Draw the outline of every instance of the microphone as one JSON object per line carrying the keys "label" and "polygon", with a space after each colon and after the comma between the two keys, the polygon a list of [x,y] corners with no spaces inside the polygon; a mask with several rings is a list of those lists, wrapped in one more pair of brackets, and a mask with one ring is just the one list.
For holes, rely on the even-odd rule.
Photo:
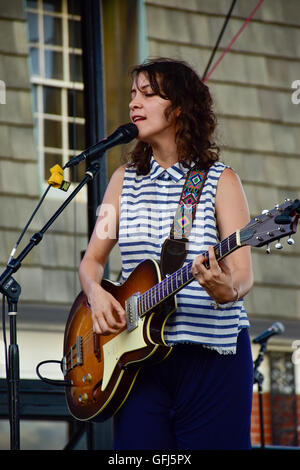
{"label": "microphone", "polygon": [[282,323],[280,322],[275,322],[275,323],[265,331],[253,339],[253,343],[257,343],[261,344],[268,340],[270,337],[274,335],[283,333],[285,329]]}
{"label": "microphone", "polygon": [[71,158],[67,163],[64,168],[68,168],[76,165],[80,162],[84,160],[91,161],[95,160],[100,153],[103,153],[110,148],[117,145],[127,143],[134,139],[138,134],[138,129],[136,125],[132,123],[127,123],[129,124],[122,125],[115,131],[111,135],[92,146],[87,149],[80,154],[76,156]]}

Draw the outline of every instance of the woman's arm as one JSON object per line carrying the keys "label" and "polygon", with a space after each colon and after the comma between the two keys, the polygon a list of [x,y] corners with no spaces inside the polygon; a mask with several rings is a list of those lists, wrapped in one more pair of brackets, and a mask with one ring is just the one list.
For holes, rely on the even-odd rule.
{"label": "woman's arm", "polygon": [[82,288],[86,295],[91,306],[93,325],[94,332],[105,334],[114,333],[125,325],[125,314],[124,310],[116,299],[101,287],[101,281],[103,277],[104,268],[110,253],[117,241],[118,237],[120,210],[120,200],[124,176],[125,166],[122,166],[115,171],[111,178],[105,193],[97,220],[89,243],[84,256],[79,267],[79,277]]}

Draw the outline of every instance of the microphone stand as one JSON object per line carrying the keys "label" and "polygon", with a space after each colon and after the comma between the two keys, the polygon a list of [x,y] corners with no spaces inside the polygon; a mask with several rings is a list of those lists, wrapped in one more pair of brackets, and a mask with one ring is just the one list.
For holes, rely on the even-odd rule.
{"label": "microphone stand", "polygon": [[[6,297],[8,305],[8,313],[10,321],[10,341],[8,359],[7,375],[9,404],[10,438],[11,450],[20,450],[20,424],[19,401],[19,382],[20,378],[19,357],[19,350],[17,342],[17,323],[18,303],[21,292],[21,287],[18,283],[11,275],[18,271],[23,260],[35,246],[39,244],[42,239],[44,234],[84,186],[95,177],[100,169],[100,164],[95,160],[87,169],[83,179],[39,232],[35,233],[21,253],[15,258],[11,258],[8,263],[6,268],[0,277],[0,292]],[[102,158],[103,152],[100,156]]]}
{"label": "microphone stand", "polygon": [[254,363],[254,384],[258,383],[259,404],[260,424],[261,442],[261,446],[262,450],[265,446],[264,431],[263,404],[263,386],[262,388],[264,377],[262,373],[258,371],[258,368],[263,360],[266,349],[267,344],[267,340],[261,344],[261,347],[257,358]]}

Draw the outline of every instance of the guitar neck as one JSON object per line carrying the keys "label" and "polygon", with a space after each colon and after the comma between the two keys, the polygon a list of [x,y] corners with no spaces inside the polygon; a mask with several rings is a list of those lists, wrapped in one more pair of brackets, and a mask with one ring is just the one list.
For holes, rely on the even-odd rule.
{"label": "guitar neck", "polygon": [[[145,313],[166,300],[169,297],[173,296],[185,286],[194,280],[194,277],[191,271],[193,262],[191,261],[185,265],[139,296],[138,301],[138,308],[140,317],[145,314]],[[222,241],[214,246],[214,250],[217,261],[221,260],[234,251],[242,246],[240,239],[240,230],[238,230]],[[205,266],[209,266],[209,254],[208,251],[201,253],[206,259]]]}

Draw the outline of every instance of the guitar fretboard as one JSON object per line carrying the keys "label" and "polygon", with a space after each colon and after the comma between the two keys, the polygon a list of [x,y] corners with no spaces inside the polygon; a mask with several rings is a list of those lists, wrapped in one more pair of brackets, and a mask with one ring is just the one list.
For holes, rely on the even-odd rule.
{"label": "guitar fretboard", "polygon": [[[169,297],[176,294],[176,293],[195,279],[191,271],[193,262],[191,261],[182,267],[142,294],[138,298],[138,306],[139,316],[141,316],[161,303]],[[239,230],[232,234],[221,242],[214,246],[214,250],[217,260],[220,260],[241,246],[239,232]],[[209,260],[208,262],[209,254],[207,250],[201,254],[207,259],[204,263],[207,267],[209,264]]]}

